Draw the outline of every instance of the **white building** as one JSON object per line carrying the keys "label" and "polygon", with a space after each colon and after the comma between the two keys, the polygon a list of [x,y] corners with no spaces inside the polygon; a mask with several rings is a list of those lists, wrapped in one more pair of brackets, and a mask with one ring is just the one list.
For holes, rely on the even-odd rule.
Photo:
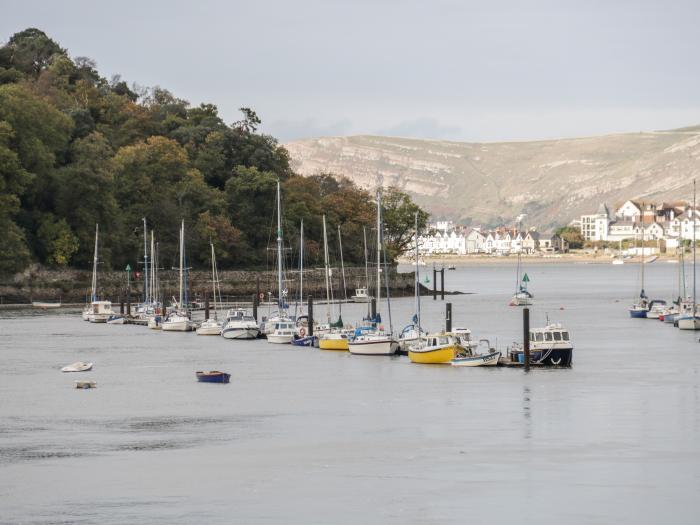
{"label": "white building", "polygon": [[596,214],[588,215],[582,215],[580,227],[581,229],[581,234],[585,240],[596,241],[603,241],[608,240],[609,227],[611,222],[609,210],[605,204],[601,204]]}

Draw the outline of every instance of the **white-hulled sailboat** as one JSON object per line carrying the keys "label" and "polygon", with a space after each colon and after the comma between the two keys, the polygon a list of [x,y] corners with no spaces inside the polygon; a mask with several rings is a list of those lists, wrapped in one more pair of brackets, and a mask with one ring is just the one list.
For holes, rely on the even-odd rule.
{"label": "white-hulled sailboat", "polygon": [[288,317],[287,312],[286,298],[287,292],[283,287],[283,236],[281,220],[281,202],[280,183],[278,179],[277,184],[277,259],[278,281],[278,314],[266,321],[265,330],[268,342],[280,344],[290,344],[295,334],[295,323]]}
{"label": "white-hulled sailboat", "polygon": [[693,235],[692,239],[693,245],[693,285],[692,312],[689,314],[679,314],[677,317],[678,328],[682,330],[700,330],[700,318],[697,311],[696,282],[696,219],[697,215],[696,200],[696,182],[694,179],[693,184]]}
{"label": "white-hulled sailboat", "polygon": [[106,323],[109,318],[114,315],[112,308],[111,301],[97,299],[97,279],[98,249],[99,227],[100,225],[96,224],[92,282],[91,304],[83,311],[83,319],[93,323]]}
{"label": "white-hulled sailboat", "polygon": [[[378,326],[374,330],[362,332],[354,338],[349,344],[349,350],[352,354],[359,355],[390,355],[394,354],[398,345],[392,336],[391,315],[388,293],[389,288],[388,283],[388,271],[385,264],[385,281],[387,289],[387,305],[389,317],[390,329],[388,334]],[[377,309],[379,309],[381,294],[381,272],[383,236],[382,231],[381,198],[381,192],[378,190],[377,197]]]}
{"label": "white-hulled sailboat", "polygon": [[218,275],[218,270],[216,264],[214,245],[210,241],[211,250],[212,270],[213,304],[213,316],[208,319],[204,320],[196,330],[196,335],[221,335],[223,326],[223,321],[218,320],[217,305],[217,293],[220,300],[220,291]]}
{"label": "white-hulled sailboat", "polygon": [[172,331],[185,332],[195,330],[195,324],[189,317],[187,310],[186,300],[184,300],[183,294],[186,284],[184,281],[185,262],[184,229],[184,219],[181,225],[180,235],[179,278],[179,300],[175,310],[169,313],[162,323],[162,331]]}

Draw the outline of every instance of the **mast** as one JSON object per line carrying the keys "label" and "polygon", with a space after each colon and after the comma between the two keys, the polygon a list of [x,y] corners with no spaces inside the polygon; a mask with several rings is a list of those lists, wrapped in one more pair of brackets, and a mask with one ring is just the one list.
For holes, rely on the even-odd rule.
{"label": "mast", "polygon": [[183,251],[184,245],[184,218],[181,223],[180,238],[179,271],[179,303],[178,305],[181,310],[183,307],[183,263],[184,255]]}
{"label": "mast", "polygon": [[642,240],[641,245],[642,243],[641,266],[641,295],[644,295],[644,266],[645,248],[644,243],[645,239],[644,222],[644,203],[642,203],[642,213],[640,217],[642,234],[641,233]]}
{"label": "mast", "polygon": [[381,240],[381,190],[378,188],[377,195],[377,277],[377,281],[376,294],[377,292],[376,303],[377,311],[379,310],[379,306],[381,295],[381,255],[382,251]]}
{"label": "mast", "polygon": [[97,300],[96,294],[97,288],[97,275],[98,253],[98,244],[99,228],[99,224],[96,223],[95,237],[94,254],[93,263],[92,286],[91,303]]}
{"label": "mast", "polygon": [[217,276],[215,258],[215,254],[213,242],[212,243],[210,239],[211,252],[212,266],[212,285],[213,289],[214,309],[214,319],[217,320],[216,299]]}
{"label": "mast", "polygon": [[418,331],[420,336],[421,317],[420,298],[420,289],[419,266],[419,257],[418,238],[419,234],[418,225],[418,211],[415,214],[415,289],[416,311]]}
{"label": "mast", "polygon": [[338,234],[341,265],[342,280],[343,284],[344,298],[345,302],[347,302],[347,291],[345,275],[344,268],[343,254],[342,243],[342,239],[340,225],[338,225]]}
{"label": "mast", "polygon": [[300,228],[300,297],[299,301],[302,309],[303,307],[303,271],[304,249],[304,232],[303,219],[302,217]]}
{"label": "mast", "polygon": [[148,235],[146,218],[144,216],[143,220],[144,236],[144,305],[150,302],[149,287],[148,258],[148,250],[147,243]]}
{"label": "mast", "polygon": [[150,274],[149,287],[151,298],[151,303],[154,304],[157,302],[156,296],[155,277],[155,263],[154,240],[154,231],[151,229],[150,250],[151,256],[150,267]]}
{"label": "mast", "polygon": [[694,178],[693,183],[693,314],[694,324],[696,321],[696,310],[697,306],[696,293],[696,225],[696,218],[697,214],[696,201],[696,181]]}
{"label": "mast", "polygon": [[281,211],[280,183],[278,178],[277,185],[277,248],[278,270],[278,308],[280,311],[280,315],[284,304],[282,294],[283,296],[282,283],[283,280],[282,275],[282,242]]}
{"label": "mast", "polygon": [[370,309],[369,288],[368,265],[367,241],[366,230],[366,226],[363,226],[363,245],[364,249],[365,271],[365,282],[366,290],[368,297],[367,303],[368,315],[368,319],[370,316]]}
{"label": "mast", "polygon": [[329,324],[331,323],[331,309],[332,305],[330,297],[329,272],[328,250],[327,241],[326,220],[325,213],[322,217],[323,227],[324,256],[325,276],[326,289],[327,303],[327,316]]}

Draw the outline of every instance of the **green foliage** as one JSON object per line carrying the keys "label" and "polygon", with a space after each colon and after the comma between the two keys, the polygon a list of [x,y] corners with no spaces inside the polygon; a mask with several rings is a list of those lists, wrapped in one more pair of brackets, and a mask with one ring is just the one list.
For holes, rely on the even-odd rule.
{"label": "green foliage", "polygon": [[418,214],[418,227],[422,230],[426,227],[429,215],[415,204],[406,193],[402,192],[397,188],[391,186],[382,198],[385,235],[385,240],[388,254],[392,259],[406,251],[415,232],[415,215]]}
{"label": "green foliage", "polygon": [[561,236],[564,240],[568,242],[570,249],[579,249],[583,247],[585,241],[581,233],[579,228],[568,226],[564,226],[566,227],[561,227],[556,230],[555,233]]}
{"label": "green foliage", "polygon": [[64,266],[68,265],[73,255],[78,249],[78,239],[72,232],[64,218],[56,221],[54,216],[46,216],[42,221],[37,233],[38,240],[44,253],[46,262],[51,265]]}
{"label": "green foliage", "polygon": [[[282,182],[284,235],[286,244],[296,243],[301,219],[305,225],[306,252],[310,258],[318,258],[322,235],[321,216],[326,213],[331,246],[337,246],[337,227],[341,226],[346,263],[362,262],[362,226],[374,227],[374,198],[348,180],[326,174],[305,178],[292,173],[287,151],[272,136],[256,133],[261,120],[253,109],[242,107],[243,119],[228,126],[212,103],[193,107],[160,86],[148,89],[126,84],[118,74],[108,81],[100,76],[95,61],[84,56],[71,59],[65,50],[41,31],[33,28],[14,34],[0,50],[0,232],[0,273],[20,271],[33,261],[49,265],[91,267],[95,222],[100,224],[100,259],[106,267],[121,268],[143,258],[142,219],[156,232],[161,264],[166,269],[177,262],[179,222],[185,220],[188,264],[197,267],[208,266],[211,240],[221,266],[258,266],[271,259],[268,247],[275,237],[276,181]],[[390,191],[387,200],[387,229],[392,255],[399,252],[412,232],[414,204],[400,192]]]}

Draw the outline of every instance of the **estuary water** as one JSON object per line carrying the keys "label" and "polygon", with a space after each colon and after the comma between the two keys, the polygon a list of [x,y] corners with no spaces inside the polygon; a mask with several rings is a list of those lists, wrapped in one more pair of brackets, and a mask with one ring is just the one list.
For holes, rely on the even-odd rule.
{"label": "estuary water", "polygon": [[[151,331],[144,327],[97,325],[82,322],[78,312],[0,311],[0,523],[474,523],[697,524],[700,516],[700,333],[684,332],[654,320],[629,319],[627,309],[637,292],[638,265],[547,264],[526,266],[536,300],[531,313],[533,327],[543,325],[547,317],[569,328],[575,345],[573,367],[568,370],[469,369],[411,364],[406,357],[364,357],[274,344]],[[488,338],[502,349],[522,335],[521,309],[506,306],[516,284],[513,265],[465,266],[446,272],[446,288],[471,293],[445,298],[453,303],[454,325],[469,327],[476,338]],[[648,295],[668,299],[677,294],[677,265],[658,261],[647,266]],[[434,331],[442,326],[444,302],[423,297],[423,324]],[[391,301],[394,329],[410,322],[415,301],[405,298]],[[232,373],[230,385],[196,383],[195,370],[220,369]],[[78,360],[95,362],[93,372],[62,375],[60,367]],[[75,390],[72,384],[77,378],[97,381],[96,390]],[[343,307],[345,322],[360,318],[363,306]],[[325,306],[316,305],[316,318],[325,317]]]}

